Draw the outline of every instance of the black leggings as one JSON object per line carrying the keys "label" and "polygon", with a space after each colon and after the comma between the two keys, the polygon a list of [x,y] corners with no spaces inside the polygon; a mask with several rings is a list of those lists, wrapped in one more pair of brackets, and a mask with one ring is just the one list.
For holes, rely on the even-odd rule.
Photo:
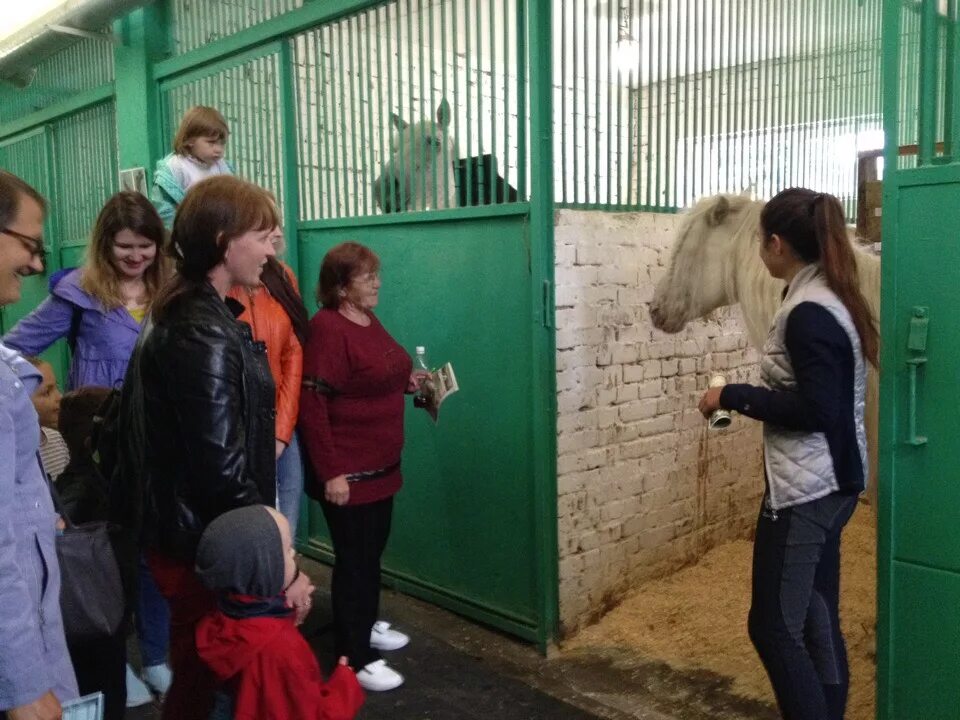
{"label": "black leggings", "polygon": [[350,506],[337,506],[323,501],[322,508],[330,532],[335,554],[331,591],[335,633],[335,648],[338,656],[345,655],[357,670],[381,658],[379,652],[370,647],[370,635],[378,614],[380,589],[380,561],[390,532],[393,502],[392,497],[372,503]]}
{"label": "black leggings", "polygon": [[835,493],[820,499],[775,512],[763,507],[758,520],[753,561],[752,601],[748,626],[750,637],[768,673],[784,720],[843,720],[849,684],[849,672],[845,645],[839,622],[840,535],[857,505],[857,496]]}

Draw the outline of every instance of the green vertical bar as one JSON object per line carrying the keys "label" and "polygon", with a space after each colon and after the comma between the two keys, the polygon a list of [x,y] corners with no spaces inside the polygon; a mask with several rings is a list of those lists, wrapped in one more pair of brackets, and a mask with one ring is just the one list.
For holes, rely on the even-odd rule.
{"label": "green vertical bar", "polygon": [[[535,516],[534,520],[537,558],[536,596],[539,601],[538,635],[541,651],[545,651],[558,630],[558,558],[556,497],[556,395],[555,332],[553,328],[545,328],[543,303],[555,303],[553,291],[554,268],[553,257],[553,168],[551,63],[540,62],[539,58],[551,58],[552,0],[529,0],[529,21],[531,89],[534,94],[531,100],[531,159],[534,176],[530,210],[531,238],[530,246],[532,275],[531,294],[532,307],[541,309],[532,316],[534,325],[532,417],[541,419],[533,424],[533,481]],[[521,64],[527,58],[517,58]]]}
{"label": "green vertical bar", "polygon": [[[627,80],[627,98],[628,102],[626,134],[627,138],[626,167],[626,194],[618,197],[618,202],[633,207],[633,182],[634,154],[632,144],[634,121],[634,110],[631,96],[633,83],[633,68],[632,63],[626,74]],[[624,154],[622,146],[622,139],[624,130],[622,126],[623,80],[622,68],[618,65],[617,72],[618,87],[617,92],[618,122],[617,121],[618,137],[617,153],[618,163],[618,175],[622,182]],[[635,0],[631,0],[628,7],[629,19],[629,38],[633,41],[633,20],[635,16]],[[637,44],[637,55],[639,58],[641,45],[638,31]],[[639,148],[639,132],[636,144]],[[618,63],[620,55],[618,51]]]}
{"label": "green vertical bar", "polygon": [[960,56],[957,51],[960,46],[960,18],[958,18],[958,5],[957,0],[949,0],[949,6],[948,10],[950,19],[947,30],[949,37],[946,72],[949,83],[947,92],[948,102],[948,115],[945,121],[946,134],[944,155],[948,156],[949,162],[956,162],[958,158],[956,143],[960,135],[960,83]]}
{"label": "green vertical bar", "polygon": [[[453,104],[454,110],[453,117],[454,145],[460,153],[460,103],[459,99],[460,77],[460,70],[456,58],[453,63],[453,96],[454,100]],[[459,57],[460,42],[459,21],[459,15],[458,10],[459,0],[451,1],[451,23],[452,31],[451,35],[454,58]],[[471,204],[467,188],[461,188],[457,197],[464,197],[466,206]],[[466,182],[463,175],[458,173],[458,179],[462,182]],[[466,187],[469,188],[469,182]]]}
{"label": "green vertical bar", "polygon": [[923,6],[921,18],[919,92],[918,114],[919,122],[918,165],[930,165],[935,157],[936,131],[936,117],[938,81],[938,56],[937,5],[935,0],[926,0]]}
{"label": "green vertical bar", "polygon": [[[351,154],[353,182],[353,193],[354,217],[360,215],[360,198],[359,177],[363,160],[363,151],[362,147],[365,143],[365,135],[362,116],[361,67],[358,24],[359,20],[357,14],[341,21],[341,25],[346,25],[349,47],[347,58],[349,64],[348,73],[352,73],[355,82],[350,82],[348,89],[351,96],[350,109],[350,118],[352,127],[350,133]],[[358,154],[357,139],[359,133],[361,145]]]}
{"label": "green vertical bar", "polygon": [[[901,135],[901,95],[911,74],[901,64],[901,15],[911,12],[899,2],[884,2],[882,6],[882,56],[885,177],[883,187],[883,233],[886,253],[897,249],[896,218],[897,207],[898,153]],[[877,557],[877,646],[876,667],[877,687],[876,691],[878,720],[902,720],[892,715],[892,690],[895,680],[893,673],[891,646],[892,624],[892,580],[893,546],[892,515],[894,495],[890,490],[891,484],[881,481],[878,498]],[[883,373],[881,377],[879,439],[881,471],[886,470],[883,480],[896,481],[891,472],[897,419],[896,406],[899,402],[893,373]],[[900,320],[887,310],[895,299],[897,262],[883,262],[882,267],[881,294],[881,331],[884,337],[893,337]],[[889,365],[896,353],[894,343],[884,343],[881,365]]]}
{"label": "green vertical bar", "polygon": [[716,28],[711,24],[707,33],[706,12],[703,6],[703,0],[694,0],[695,35],[697,39],[695,51],[695,65],[697,82],[695,86],[694,100],[695,106],[703,108],[700,114],[700,123],[694,158],[695,164],[700,168],[699,186],[691,198],[695,200],[697,196],[706,194],[708,165],[708,159],[705,151],[708,146],[708,118],[711,118],[715,109],[712,94],[707,94],[706,89],[708,85],[708,69],[712,70],[707,59],[707,41],[711,42],[710,48],[712,52],[712,38]]}
{"label": "green vertical bar", "polygon": [[[428,109],[430,105],[425,101],[428,97],[432,103],[432,79],[429,88],[425,80],[424,74],[426,63],[424,57],[425,45],[423,41],[424,20],[423,5],[423,0],[417,0],[417,7],[418,21],[417,25],[418,73],[420,107],[418,121],[426,122],[435,120],[432,110]],[[419,174],[420,194],[423,199],[423,207],[436,207],[431,205],[431,198],[427,197],[426,187],[427,181],[427,148],[422,144],[423,138],[418,149],[419,157],[414,158],[414,163],[419,163],[422,169]],[[435,163],[430,163],[429,171],[432,175],[435,171]],[[433,178],[434,185],[437,179]]]}
{"label": "green vertical bar", "polygon": [[152,5],[128,15],[114,23],[114,32],[123,41],[113,49],[113,61],[116,68],[116,143],[120,168],[144,167],[149,185],[152,178],[154,157],[153,152],[161,144],[162,116],[157,87],[151,76],[151,65],[166,49],[166,18],[162,6]]}
{"label": "green vertical bar", "polygon": [[[390,130],[389,113],[393,112],[393,35],[390,30],[390,6],[384,6],[383,11],[386,21],[386,49],[383,54],[386,61],[387,97],[387,104],[388,112],[384,112],[382,105],[383,99],[381,94],[380,123],[380,160],[382,167],[386,167],[393,155],[392,136]],[[380,196],[383,202],[387,197],[387,179],[384,172],[380,172]],[[377,56],[381,56],[380,45],[380,8],[377,7]],[[385,135],[387,139],[387,145],[386,152],[384,152],[383,141]],[[379,84],[379,92],[383,92],[383,83],[382,80]],[[393,198],[393,189],[391,186],[389,194],[391,199]]]}
{"label": "green vertical bar", "polygon": [[300,280],[301,287],[305,287],[308,279],[300,263],[299,240],[297,225],[300,215],[298,185],[299,172],[297,159],[300,142],[297,124],[297,82],[294,59],[291,46],[292,38],[281,42],[277,65],[281,106],[279,135],[283,144],[283,159],[280,165],[284,174],[282,189],[284,234],[286,238],[285,260]]}
{"label": "green vertical bar", "polygon": [[[303,160],[301,176],[301,190],[302,194],[300,219],[317,219],[322,216],[322,206],[318,208],[322,167],[319,145],[319,128],[320,122],[319,103],[311,90],[318,88],[318,78],[319,58],[315,55],[311,56],[310,50],[317,31],[308,31],[298,37],[298,67],[301,62],[304,68],[304,83],[296,82],[296,88],[301,107],[298,114],[304,124],[301,130],[305,135],[307,156]],[[297,80],[296,73],[293,78]]]}
{"label": "green vertical bar", "polygon": [[[483,69],[482,60],[483,38],[483,18],[481,5],[479,0],[473,0],[474,5],[476,29],[476,76],[477,104],[476,117],[481,123],[484,118],[483,101]],[[484,148],[482,128],[474,124],[472,129],[471,136],[476,132],[478,149],[477,154],[481,159],[478,169],[479,180],[485,187],[489,180],[486,176],[485,166],[483,162]],[[468,122],[472,122],[473,116],[468,116]]]}
{"label": "green vertical bar", "polygon": [[331,115],[328,130],[329,142],[331,146],[331,161],[328,167],[332,178],[333,192],[332,200],[334,213],[331,217],[341,217],[345,215],[342,204],[343,198],[340,191],[340,170],[343,166],[340,156],[340,144],[337,137],[343,133],[337,121],[339,88],[337,80],[336,65],[340,57],[340,49],[335,42],[336,35],[334,25],[329,25],[324,28],[328,30],[328,47],[331,64],[330,69],[329,96],[331,103]]}
{"label": "green vertical bar", "polygon": [[[664,155],[661,151],[663,146],[662,139],[666,123],[666,110],[662,95],[664,84],[663,66],[668,64],[663,46],[664,30],[665,24],[663,14],[663,3],[661,2],[658,8],[658,23],[656,61],[656,102],[650,106],[652,111],[656,113],[656,143],[653,154],[656,164],[656,179],[652,189],[655,193],[653,207],[662,208],[665,204],[665,196],[661,176],[664,169]],[[669,37],[666,42],[669,44]]]}
{"label": "green vertical bar", "polygon": [[629,192],[628,205],[637,209],[641,204],[641,182],[642,166],[641,153],[643,141],[642,59],[644,49],[649,43],[645,41],[642,32],[643,23],[641,17],[642,13],[638,14],[634,0],[630,0],[631,32],[633,27],[633,18],[637,17],[637,52],[635,64],[631,64],[628,75],[627,97],[629,118],[628,151],[630,159],[628,165],[628,184]]}
{"label": "green vertical bar", "polygon": [[343,188],[343,196],[338,194],[342,209],[342,216],[351,217],[349,190],[350,186],[350,175],[348,145],[348,135],[353,130],[348,126],[346,106],[348,102],[349,88],[347,77],[348,68],[345,67],[349,61],[343,41],[343,26],[346,21],[341,19],[335,22],[336,48],[335,60],[339,68],[338,79],[339,103],[339,127],[337,133],[341,140],[339,149],[340,155],[337,169],[342,176]]}
{"label": "green vertical bar", "polygon": [[[659,11],[652,8],[649,17],[647,35],[647,82],[644,86],[642,71],[638,72],[638,99],[641,104],[637,112],[646,115],[646,165],[643,186],[645,190],[645,198],[644,205],[650,209],[654,204],[653,198],[654,186],[653,181],[654,133],[654,107],[652,103],[654,75],[654,47],[659,56],[659,45],[654,39],[659,37],[659,33],[654,33],[654,28],[659,26]],[[644,103],[643,99],[644,95],[646,99]]]}
{"label": "green vertical bar", "polygon": [[469,0],[464,7],[465,33],[465,71],[466,85],[465,89],[466,99],[466,113],[467,123],[466,127],[467,139],[467,156],[466,179],[468,191],[467,205],[475,205],[478,201],[474,194],[473,175],[473,125],[471,120],[474,116],[471,101],[470,80],[472,71],[471,58],[471,46],[470,39],[471,32],[470,9]]}
{"label": "green vertical bar", "polygon": [[[612,56],[616,46],[611,40],[611,30],[614,24],[612,17],[606,19],[607,34],[606,43],[606,62],[607,66],[605,91],[607,100],[606,107],[607,122],[606,127],[606,173],[607,189],[605,205],[609,208],[612,204],[614,189],[619,186],[612,173],[612,153],[613,149],[612,134],[612,121],[613,117],[612,106],[612,84],[616,81],[619,86],[618,79],[614,77],[611,71]],[[598,136],[599,134],[600,123],[598,123]]]}
{"label": "green vertical bar", "polygon": [[[449,177],[449,159],[446,139],[449,133],[448,129],[444,128],[443,133],[444,140],[440,148],[440,163],[443,170],[443,191],[444,201],[442,207],[447,208],[456,206],[454,198],[448,197],[447,192]],[[433,87],[435,80],[435,64],[434,60],[435,38],[434,7],[430,6],[429,11],[429,20],[428,24],[429,34],[429,41],[427,45],[429,53],[429,76],[431,80],[431,97],[433,97]],[[432,202],[434,208],[441,207],[438,203],[438,178],[434,177]],[[441,102],[446,101],[445,90],[445,82],[441,82]],[[441,66],[441,74],[445,77],[445,71]],[[440,56],[445,59],[445,52]],[[432,166],[436,167],[435,161]]]}
{"label": "green vertical bar", "polygon": [[[493,3],[489,3],[488,17],[489,21],[489,49],[491,61],[490,71],[491,87],[490,108],[491,154],[493,164],[497,165],[497,83],[502,77],[502,72],[498,73],[496,58],[496,33],[495,8]],[[486,178],[491,203],[497,203],[495,190],[496,186],[491,172],[491,176]]]}
{"label": "green vertical bar", "polygon": [[[560,66],[555,68],[553,81],[560,90],[560,117],[557,124],[560,132],[560,201],[564,203],[569,202],[567,194],[567,182],[570,175],[570,167],[567,161],[567,147],[570,143],[567,134],[570,124],[570,119],[567,115],[567,67],[570,61],[567,55],[567,20],[568,0],[560,0]],[[522,92],[522,88],[518,87],[517,92]],[[524,152],[521,147],[518,152]]]}
{"label": "green vertical bar", "polygon": [[527,91],[529,87],[527,79],[527,59],[528,55],[527,28],[524,0],[516,3],[515,9],[516,15],[516,52],[515,56],[517,79],[517,142],[518,152],[517,163],[518,195],[520,200],[528,199],[528,187],[527,176],[529,159],[527,113],[528,102]]}
{"label": "green vertical bar", "polygon": [[[402,80],[400,66],[400,60],[402,52],[401,41],[401,31],[402,25],[399,21],[399,7],[394,4],[397,29],[397,47],[394,53],[391,27],[396,23],[391,21],[388,10],[392,6],[387,6],[386,38],[387,50],[391,55],[396,55],[397,61],[397,105],[393,101],[393,68],[392,57],[388,58],[387,68],[388,82],[388,100],[392,113],[396,107],[398,113],[402,95]],[[399,178],[393,177],[394,182],[399,182],[400,197],[404,197],[404,192],[402,155],[397,155],[400,159],[401,170]],[[394,157],[392,124],[388,124],[388,130],[390,137],[390,159]],[[388,192],[392,201],[394,197],[394,188],[388,188]],[[402,208],[391,208],[394,213]],[[403,146],[397,146],[399,150]],[[396,173],[396,167],[392,171]],[[383,121],[388,122],[386,117]]]}
{"label": "green vertical bar", "polygon": [[673,182],[675,178],[675,173],[671,173],[671,169],[675,168],[677,159],[676,146],[676,141],[679,106],[677,76],[677,62],[676,58],[679,51],[679,33],[674,26],[673,19],[674,3],[680,0],[667,0],[667,17],[666,38],[668,45],[667,51],[666,94],[666,117],[665,124],[666,146],[664,150],[664,160],[665,164],[663,189],[664,195],[664,205],[669,208],[675,205],[673,189]]}
{"label": "green vertical bar", "polygon": [[595,118],[593,135],[595,148],[593,158],[594,172],[593,195],[593,204],[600,204],[600,164],[601,160],[600,141],[602,124],[601,117],[601,79],[600,64],[601,42],[600,19],[595,17],[594,48],[594,69],[593,78],[595,87],[594,110]]}
{"label": "green vertical bar", "polygon": [[323,108],[322,124],[323,144],[323,161],[322,176],[323,180],[321,202],[326,199],[326,218],[332,218],[337,216],[334,211],[336,196],[336,192],[331,181],[332,163],[330,148],[332,130],[329,118],[331,110],[332,90],[332,79],[328,83],[327,76],[325,54],[330,50],[329,45],[324,42],[324,29],[328,37],[332,35],[327,27],[314,30],[315,53],[319,66],[321,79],[320,84],[315,91],[315,98],[318,109]]}
{"label": "green vertical bar", "polygon": [[[413,57],[412,53],[413,45],[412,18],[412,0],[407,0],[406,4],[407,16],[407,65],[408,107],[404,114],[408,122],[412,123],[418,120],[409,116],[414,110],[415,101],[413,75]],[[403,176],[409,181],[412,186],[415,181],[413,170],[415,160],[413,155],[417,148],[413,145],[414,139],[411,140],[411,147],[404,148],[404,134],[401,132],[401,156],[403,160],[404,170]],[[416,188],[411,186],[408,190],[411,198],[416,194]]]}
{"label": "green vertical bar", "polygon": [[[510,45],[510,31],[511,25],[510,8],[507,2],[502,2],[503,11],[502,22],[503,44],[503,66],[502,73],[504,98],[503,107],[504,123],[503,127],[504,147],[504,159],[502,173],[504,179],[508,180],[510,176],[511,156],[510,117],[510,82],[509,78],[511,66]],[[508,202],[508,196],[504,193],[503,201]],[[445,50],[442,56],[446,57]],[[563,44],[563,39],[561,39],[561,47]],[[561,82],[561,94],[563,86]],[[441,8],[445,7],[442,2]]]}
{"label": "green vertical bar", "polygon": [[[579,174],[579,152],[577,146],[578,133],[579,85],[578,79],[579,75],[578,63],[579,59],[578,46],[578,32],[575,16],[572,31],[573,43],[572,53],[573,57],[573,120],[572,126],[573,174],[573,203],[579,203],[579,192],[581,180]],[[567,122],[565,118],[563,132],[564,140],[566,145]],[[578,12],[576,3],[584,0],[574,0],[573,12],[574,16]]]}
{"label": "green vertical bar", "polygon": [[362,140],[361,153],[365,147],[367,154],[367,159],[365,163],[362,184],[364,200],[363,205],[363,215],[374,215],[374,210],[372,199],[372,185],[370,173],[375,172],[374,131],[373,111],[374,105],[374,97],[369,85],[374,82],[379,90],[382,85],[382,78],[379,72],[379,54],[376,56],[378,60],[376,71],[373,69],[372,54],[371,25],[377,11],[376,8],[372,8],[363,15],[364,33],[363,43],[366,49],[366,75],[368,82],[364,83],[367,87],[367,113],[366,124],[369,135],[369,143],[364,136]]}

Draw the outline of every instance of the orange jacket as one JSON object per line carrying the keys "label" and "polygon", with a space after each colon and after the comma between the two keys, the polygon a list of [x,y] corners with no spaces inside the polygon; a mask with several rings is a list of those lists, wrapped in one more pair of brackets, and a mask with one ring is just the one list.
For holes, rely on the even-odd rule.
{"label": "orange jacket", "polygon": [[[286,310],[269,293],[265,287],[251,288],[236,286],[227,295],[243,304],[245,309],[238,319],[251,325],[253,338],[266,343],[268,360],[276,388],[276,438],[288,444],[296,426],[298,416],[302,375],[303,351]],[[288,266],[283,265],[288,278],[299,293],[296,279]]]}

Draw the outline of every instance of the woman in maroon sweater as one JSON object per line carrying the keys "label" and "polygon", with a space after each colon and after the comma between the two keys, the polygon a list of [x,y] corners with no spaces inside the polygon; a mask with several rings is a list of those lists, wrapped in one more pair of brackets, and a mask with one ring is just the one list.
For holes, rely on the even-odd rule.
{"label": "woman in maroon sweater", "polygon": [[417,389],[420,375],[412,372],[411,357],[385,330],[371,310],[377,305],[380,284],[378,257],[366,247],[350,241],[331,248],[321,264],[317,297],[323,308],[311,319],[303,366],[304,387],[300,408],[300,429],[314,477],[306,492],[321,503],[334,546],[335,558],[331,588],[337,655],[347,656],[362,686],[369,691],[386,691],[403,684],[403,677],[384,662],[378,651],[396,649],[406,644],[409,638],[377,620],[380,586],[380,560],[389,534],[394,496],[402,484],[400,462],[403,445],[404,395]]}

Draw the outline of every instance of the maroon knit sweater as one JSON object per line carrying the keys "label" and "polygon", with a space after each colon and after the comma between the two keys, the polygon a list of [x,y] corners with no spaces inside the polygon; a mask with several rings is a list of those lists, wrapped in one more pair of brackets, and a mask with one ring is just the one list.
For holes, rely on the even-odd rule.
{"label": "maroon knit sweater", "polygon": [[311,319],[309,338],[304,352],[303,381],[322,380],[332,391],[328,395],[306,387],[302,391],[299,421],[302,439],[317,482],[307,493],[319,500],[323,496],[322,484],[340,475],[376,471],[396,465],[395,470],[383,476],[350,482],[349,505],[374,502],[391,496],[399,490],[402,480],[399,465],[403,443],[404,394],[412,368],[411,357],[388,333],[372,313],[369,327],[360,326],[331,309],[322,309]]}

